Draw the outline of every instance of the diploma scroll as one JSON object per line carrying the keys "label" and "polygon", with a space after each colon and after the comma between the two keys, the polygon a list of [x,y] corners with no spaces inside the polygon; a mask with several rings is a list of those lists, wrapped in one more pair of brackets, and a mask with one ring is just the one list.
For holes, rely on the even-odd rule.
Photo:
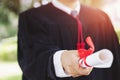
{"label": "diploma scroll", "polygon": [[90,55],[85,58],[81,59],[80,60],[79,62],[80,66],[85,67],[89,67],[102,68],[107,68],[111,67],[113,60],[113,56],[111,51],[107,49],[103,49],[101,50],[96,52]]}

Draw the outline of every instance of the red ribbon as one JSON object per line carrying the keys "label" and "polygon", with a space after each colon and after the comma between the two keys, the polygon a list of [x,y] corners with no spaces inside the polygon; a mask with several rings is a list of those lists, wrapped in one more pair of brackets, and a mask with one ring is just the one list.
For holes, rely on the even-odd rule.
{"label": "red ribbon", "polygon": [[88,50],[84,48],[84,43],[79,43],[77,44],[78,52],[80,59],[84,60],[81,62],[84,62],[85,65],[89,67],[90,67],[86,62],[86,57],[92,54],[93,53],[95,48],[91,38],[89,35],[86,39],[86,42],[90,47]]}
{"label": "red ribbon", "polygon": [[84,62],[85,65],[88,66],[90,65],[87,65],[86,61],[86,57],[93,53],[94,51],[94,45],[90,36],[89,35],[86,39],[86,43],[91,47],[87,50],[87,48],[86,50],[84,46],[85,46],[83,38],[82,25],[82,24],[79,18],[79,14],[78,16],[77,14],[76,19],[78,27],[78,39],[77,48],[80,59],[84,60],[81,62]]}

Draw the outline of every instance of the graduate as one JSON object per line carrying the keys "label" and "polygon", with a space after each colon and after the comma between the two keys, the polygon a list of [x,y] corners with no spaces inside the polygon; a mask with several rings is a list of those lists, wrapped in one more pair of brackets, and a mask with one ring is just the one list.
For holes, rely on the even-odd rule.
{"label": "graduate", "polygon": [[[79,0],[52,0],[51,2],[46,5],[41,6],[37,8],[33,8],[24,12],[19,15],[18,37],[18,61],[20,66],[23,73],[22,78],[22,80],[120,80],[120,59],[119,44],[117,36],[115,32],[112,24],[109,18],[105,13],[98,9],[87,6],[81,4]],[[91,53],[93,53],[102,49],[109,49],[112,53],[114,57],[113,65],[109,68],[95,68],[90,66],[86,68],[81,67],[78,61],[82,58],[79,55],[79,50],[77,49],[88,49],[91,47],[86,41],[86,39],[89,35],[92,40],[93,44]]]}

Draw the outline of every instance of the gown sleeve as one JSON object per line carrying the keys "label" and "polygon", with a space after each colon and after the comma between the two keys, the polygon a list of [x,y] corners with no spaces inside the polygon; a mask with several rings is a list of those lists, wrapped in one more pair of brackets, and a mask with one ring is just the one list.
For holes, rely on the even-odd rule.
{"label": "gown sleeve", "polygon": [[28,13],[21,13],[19,16],[18,34],[18,61],[21,68],[23,72],[23,76],[27,78],[25,79],[32,80],[49,80],[46,78],[50,78],[48,77],[55,79],[54,69],[53,62],[53,55],[56,51],[60,50],[60,48],[54,45],[53,44],[52,40],[50,40],[50,36],[48,32],[48,28],[45,26],[44,22],[41,21],[43,20],[38,20],[38,18],[33,15],[35,14],[31,15],[28,11]]}
{"label": "gown sleeve", "polygon": [[102,41],[103,39],[102,45],[103,43],[103,48],[106,47],[112,51],[114,58],[113,64],[112,64],[111,68],[105,70],[105,75],[104,73],[106,80],[108,76],[108,78],[110,77],[106,74],[110,74],[111,71],[111,78],[115,80],[119,80],[120,78],[119,73],[120,75],[120,54],[119,43],[118,38],[113,26],[111,21],[108,15],[104,13],[103,14],[104,18],[105,16],[105,21],[103,21],[105,24],[103,30],[103,32],[101,30],[101,34],[102,32],[104,36],[105,35],[104,37],[103,35]]}

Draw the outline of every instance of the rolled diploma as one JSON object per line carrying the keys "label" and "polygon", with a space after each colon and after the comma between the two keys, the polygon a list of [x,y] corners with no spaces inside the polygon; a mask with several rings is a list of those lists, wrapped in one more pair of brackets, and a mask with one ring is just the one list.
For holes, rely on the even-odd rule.
{"label": "rolled diploma", "polygon": [[[103,49],[94,53],[94,54],[92,54],[86,57],[86,60],[84,61],[82,59],[79,62],[82,67],[88,67],[88,65],[92,67],[95,67],[95,68],[108,68],[111,67],[113,61],[113,55],[112,52],[109,50],[108,49]],[[86,64],[85,64],[85,61],[86,61]],[[87,64],[87,65],[86,64]]]}

